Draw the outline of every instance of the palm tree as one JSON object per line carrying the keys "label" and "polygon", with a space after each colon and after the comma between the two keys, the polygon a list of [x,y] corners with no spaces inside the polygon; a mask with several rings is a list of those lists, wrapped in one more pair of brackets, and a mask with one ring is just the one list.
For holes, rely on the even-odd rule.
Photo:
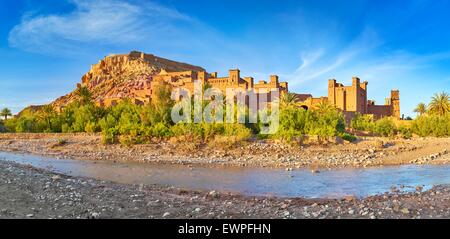
{"label": "palm tree", "polygon": [[92,95],[88,88],[85,86],[78,86],[74,93],[74,94],[79,102],[83,105],[90,103],[92,100]]}
{"label": "palm tree", "polygon": [[5,108],[0,112],[0,116],[5,118],[4,119],[4,121],[5,119],[6,121],[9,116],[13,116],[12,115],[11,111],[7,108]]}
{"label": "palm tree", "polygon": [[419,103],[415,109],[414,108],[414,112],[418,113],[419,115],[423,115],[425,112],[426,114],[427,108],[426,104],[423,103]]}
{"label": "palm tree", "polygon": [[53,107],[54,106],[48,105],[44,105],[39,111],[38,118],[46,122],[49,127],[51,126],[51,119],[56,113],[56,112]]}
{"label": "palm tree", "polygon": [[435,114],[442,116],[449,112],[450,112],[450,96],[448,93],[444,92],[440,93],[438,93],[433,96],[432,99],[431,103],[429,105],[429,112]]}
{"label": "palm tree", "polygon": [[283,94],[282,94],[279,101],[281,109],[282,108],[293,107],[298,106],[297,97],[296,99],[296,94],[292,93],[285,93]]}
{"label": "palm tree", "polygon": [[321,102],[316,106],[316,110],[321,113],[324,113],[329,112],[336,109],[335,107],[328,102],[327,101],[325,102]]}

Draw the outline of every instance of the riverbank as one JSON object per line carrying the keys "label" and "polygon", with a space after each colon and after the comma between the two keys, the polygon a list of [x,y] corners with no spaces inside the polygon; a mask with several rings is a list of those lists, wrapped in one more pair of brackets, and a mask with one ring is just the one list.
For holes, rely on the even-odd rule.
{"label": "riverbank", "polygon": [[0,218],[153,218],[307,218],[423,218],[450,218],[450,186],[437,186],[427,192],[421,192],[419,186],[415,192],[403,194],[393,188],[392,193],[360,199],[348,196],[343,199],[307,199],[297,198],[287,199],[260,197],[247,197],[213,191],[207,192],[186,190],[170,187],[120,184],[79,177],[71,177],[57,174],[44,170],[0,160]]}
{"label": "riverbank", "polygon": [[429,138],[395,139],[372,137],[364,137],[353,143],[336,142],[325,144],[311,144],[300,146],[291,146],[283,143],[269,142],[262,140],[250,142],[245,142],[240,145],[231,147],[223,147],[216,145],[205,145],[188,142],[156,142],[152,144],[135,145],[130,147],[118,145],[102,145],[100,135],[78,134],[0,134],[0,151],[27,153],[58,158],[119,161],[165,164],[198,165],[213,167],[232,166],[283,168],[290,170],[298,168],[310,168],[314,170],[322,168],[354,168],[409,164],[443,164],[450,163],[450,138]]}

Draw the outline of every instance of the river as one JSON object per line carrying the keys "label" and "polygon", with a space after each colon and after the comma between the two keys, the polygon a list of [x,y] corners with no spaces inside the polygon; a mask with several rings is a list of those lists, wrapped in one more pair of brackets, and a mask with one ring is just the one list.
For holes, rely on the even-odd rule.
{"label": "river", "polygon": [[404,191],[413,191],[417,185],[423,186],[425,190],[435,185],[450,183],[450,165],[410,165],[357,169],[342,169],[324,170],[313,174],[309,169],[301,169],[288,172],[281,169],[255,168],[222,168],[192,167],[177,165],[159,165],[139,163],[116,163],[108,161],[94,161],[61,159],[25,154],[20,154],[0,152],[0,159],[28,165],[38,168],[49,170],[56,173],[79,177],[85,177],[128,184],[142,184],[170,186],[187,189],[198,190],[212,190],[229,192],[252,196],[302,197],[307,198],[338,198],[348,195],[363,197],[389,192],[393,185]]}

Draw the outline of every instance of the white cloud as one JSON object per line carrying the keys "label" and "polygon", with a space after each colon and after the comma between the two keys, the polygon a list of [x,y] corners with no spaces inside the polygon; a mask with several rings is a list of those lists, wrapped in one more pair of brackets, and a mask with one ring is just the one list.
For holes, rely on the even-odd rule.
{"label": "white cloud", "polygon": [[302,63],[300,67],[296,70],[296,72],[300,72],[307,68],[311,65],[313,64],[324,55],[325,51],[323,48],[321,48],[317,50],[312,52],[307,53],[303,53],[301,57]]}
{"label": "white cloud", "polygon": [[188,22],[192,19],[174,9],[168,8],[148,1],[135,3],[122,0],[70,0],[75,7],[73,11],[65,14],[59,14],[27,16],[9,32],[9,44],[13,47],[19,48],[26,51],[48,54],[69,53],[74,53],[82,51],[94,45],[105,45],[112,44],[116,45],[146,41],[158,36],[164,32],[173,32],[173,24],[179,22]]}

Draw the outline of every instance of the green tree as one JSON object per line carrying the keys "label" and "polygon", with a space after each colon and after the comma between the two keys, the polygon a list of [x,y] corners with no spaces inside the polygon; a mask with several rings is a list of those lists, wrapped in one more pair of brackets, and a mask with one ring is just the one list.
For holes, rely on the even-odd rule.
{"label": "green tree", "polygon": [[11,109],[5,108],[0,112],[0,115],[2,118],[3,116],[6,121],[8,117],[11,116],[12,116],[12,114],[10,110]]}
{"label": "green tree", "polygon": [[352,129],[366,131],[373,131],[375,124],[374,119],[373,121],[373,116],[371,115],[356,113],[354,117],[351,120],[350,126]]}
{"label": "green tree", "polygon": [[414,110],[414,112],[418,113],[419,115],[423,115],[425,112],[426,114],[427,108],[426,104],[422,103],[419,103]]}
{"label": "green tree", "polygon": [[85,86],[82,86],[80,84],[74,92],[74,94],[77,100],[81,105],[85,105],[91,103],[92,101],[92,94],[89,89]]}
{"label": "green tree", "polygon": [[376,121],[374,125],[374,129],[373,129],[375,133],[381,136],[387,137],[391,137],[395,135],[397,129],[395,123],[393,119],[389,117],[385,117]]}
{"label": "green tree", "polygon": [[283,108],[294,107],[298,105],[297,99],[295,94],[293,93],[284,93],[286,94],[282,94],[280,98],[280,107]]}
{"label": "green tree", "polygon": [[333,111],[337,110],[336,109],[336,108],[328,102],[322,102],[317,105],[317,109],[316,110],[320,113],[322,114],[325,113]]}
{"label": "green tree", "polygon": [[430,113],[442,116],[450,112],[450,96],[448,93],[444,92],[440,93],[438,93],[433,96],[432,99],[431,103],[429,105],[429,111]]}
{"label": "green tree", "polygon": [[42,107],[37,114],[37,118],[42,121],[44,121],[48,130],[52,129],[51,128],[51,124],[52,118],[56,117],[57,114],[53,107],[50,105],[46,105]]}

